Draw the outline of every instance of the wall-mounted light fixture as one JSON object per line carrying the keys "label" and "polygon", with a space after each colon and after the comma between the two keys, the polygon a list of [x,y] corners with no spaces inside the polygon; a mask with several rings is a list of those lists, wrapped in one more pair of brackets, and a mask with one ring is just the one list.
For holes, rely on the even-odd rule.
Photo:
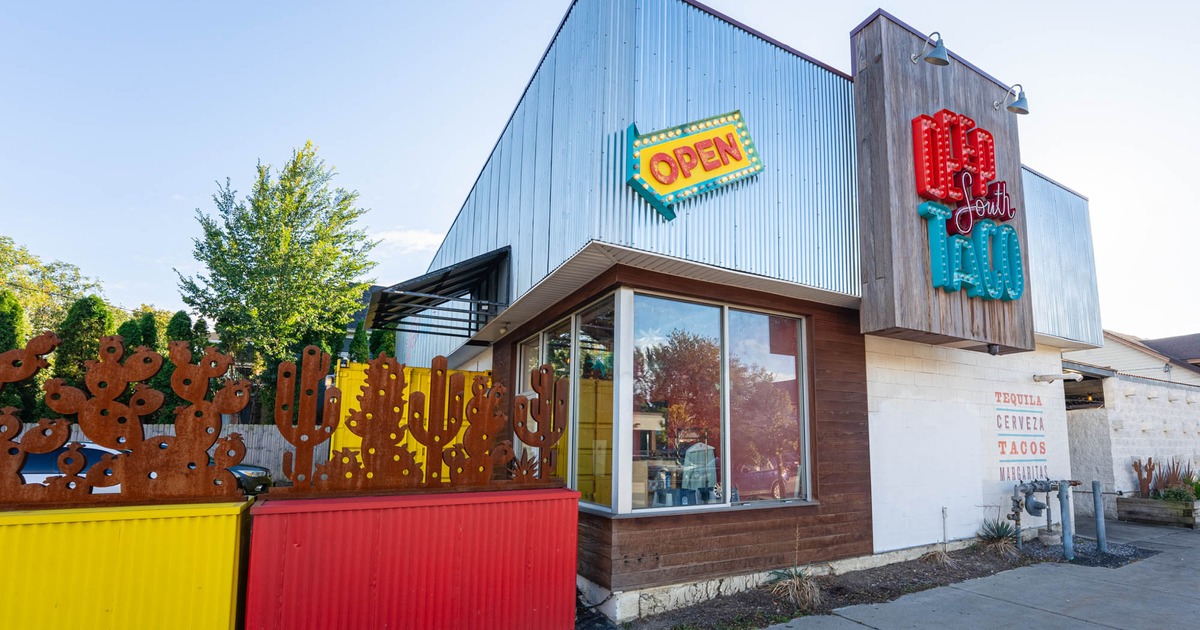
{"label": "wall-mounted light fixture", "polygon": [[[916,54],[911,55],[911,61],[915,64],[920,60],[938,66],[947,66],[949,63],[948,54],[941,36],[939,32],[933,32],[924,42],[920,51]],[[934,48],[925,54],[925,48],[932,43]],[[932,42],[935,35],[937,38],[936,42]]]}
{"label": "wall-mounted light fixture", "polygon": [[1005,94],[1002,99],[993,103],[993,107],[997,110],[1008,101],[1009,97],[1015,95],[1015,100],[1011,103],[1007,105],[1007,110],[1016,114],[1024,115],[1029,113],[1028,104],[1023,88],[1022,84],[1014,84]]}
{"label": "wall-mounted light fixture", "polygon": [[1052,382],[1060,380],[1082,381],[1083,375],[1079,373],[1063,373],[1061,374],[1054,374],[1034,375],[1032,379],[1036,382]]}

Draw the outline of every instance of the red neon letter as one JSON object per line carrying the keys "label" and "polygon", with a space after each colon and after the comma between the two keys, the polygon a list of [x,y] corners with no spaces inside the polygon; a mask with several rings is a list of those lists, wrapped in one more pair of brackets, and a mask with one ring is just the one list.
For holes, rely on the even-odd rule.
{"label": "red neon letter", "polygon": [[675,159],[684,178],[689,178],[692,170],[698,165],[699,159],[694,149],[689,146],[680,146],[673,151]]}
{"label": "red neon letter", "polygon": [[[650,171],[655,180],[664,185],[669,185],[676,181],[679,170],[674,160],[666,153],[658,152],[650,158]],[[667,168],[665,174],[659,166],[664,164]]]}
{"label": "red neon letter", "polygon": [[712,139],[706,139],[698,142],[694,145],[699,157],[701,165],[705,171],[709,171],[718,168],[722,165],[713,146],[714,143]]}
{"label": "red neon letter", "polygon": [[718,137],[713,138],[714,144],[723,164],[728,165],[731,157],[733,161],[743,161],[739,144],[734,137],[734,133],[727,133],[725,139]]}

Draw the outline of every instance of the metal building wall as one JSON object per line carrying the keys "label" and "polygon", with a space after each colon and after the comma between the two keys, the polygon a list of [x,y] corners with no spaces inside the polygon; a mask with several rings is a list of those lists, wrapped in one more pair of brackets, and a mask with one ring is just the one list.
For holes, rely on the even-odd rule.
{"label": "metal building wall", "polygon": [[1031,169],[1022,168],[1022,180],[1024,187],[1029,248],[1030,284],[1036,333],[1085,345],[1102,346],[1103,341],[1088,200]]}
{"label": "metal building wall", "polygon": [[[858,295],[860,285],[851,86],[848,79],[744,31],[681,0],[581,0],[575,1],[430,267],[434,269],[507,245],[512,247],[512,300],[517,298],[593,239],[803,284],[841,294]],[[668,223],[624,184],[623,172],[626,129],[634,121],[643,132],[689,121],[740,108],[766,168],[759,176],[676,206],[679,217]],[[400,341],[404,356],[415,364],[458,347],[460,340],[423,335]]]}

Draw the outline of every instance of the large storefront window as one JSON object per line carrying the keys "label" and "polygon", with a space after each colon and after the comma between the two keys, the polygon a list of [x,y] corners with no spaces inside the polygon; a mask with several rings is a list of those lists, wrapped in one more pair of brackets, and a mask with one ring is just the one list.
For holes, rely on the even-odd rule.
{"label": "large storefront window", "polygon": [[633,508],[641,508],[698,505],[724,502],[721,491],[722,465],[721,309],[717,307],[637,294],[634,299],[634,356],[633,393],[634,399]]}
{"label": "large storefront window", "polygon": [[[624,513],[738,505],[808,498],[803,332],[802,319],[622,289],[587,306],[519,344],[519,393],[533,397],[527,373],[542,363],[550,363],[558,377],[571,378],[570,421],[558,449],[562,456],[556,471],[581,493],[583,503]],[[630,416],[618,418],[618,408]]]}
{"label": "large storefront window", "polygon": [[613,405],[614,401],[613,376],[615,341],[614,321],[615,317],[614,301],[610,298],[578,315],[577,380],[577,390],[576,488],[581,494],[581,500],[610,507],[612,502]]}
{"label": "large storefront window", "polygon": [[728,309],[729,357],[731,461],[731,502],[742,502],[767,499],[798,498],[804,490],[801,461],[803,430],[800,411],[799,350],[800,321],[790,318]]}

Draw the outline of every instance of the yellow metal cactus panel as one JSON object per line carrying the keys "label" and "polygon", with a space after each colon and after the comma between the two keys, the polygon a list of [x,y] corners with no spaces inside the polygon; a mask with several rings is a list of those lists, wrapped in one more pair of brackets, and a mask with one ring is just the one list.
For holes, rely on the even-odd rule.
{"label": "yellow metal cactus panel", "polygon": [[0,574],[0,590],[6,604],[0,608],[0,628],[31,630],[74,628],[103,629],[212,629],[235,628],[242,526],[249,502],[238,503],[59,509],[0,513],[0,547],[3,551],[5,568]]}
{"label": "yellow metal cactus panel", "polygon": [[[344,366],[339,365],[335,372],[335,385],[341,390],[343,400],[339,424],[330,440],[330,452],[331,458],[342,449],[347,448],[357,453],[361,444],[361,438],[350,431],[346,423],[350,413],[359,409],[358,397],[362,395],[362,388],[366,381],[367,363],[349,363]],[[405,405],[401,408],[399,417],[406,423],[408,416],[408,402],[413,392],[424,392],[428,401],[431,384],[431,368],[405,367],[403,372],[407,385],[404,394]],[[427,455],[427,448],[407,434],[398,442],[415,453],[415,461],[423,466]],[[449,370],[446,377],[459,373],[464,375],[467,397],[470,398],[471,385],[475,376],[480,375],[486,377],[488,387],[492,384],[490,371],[480,372]],[[465,425],[450,444],[460,443],[466,429]],[[448,467],[443,464],[443,478],[447,478],[449,472]]]}

